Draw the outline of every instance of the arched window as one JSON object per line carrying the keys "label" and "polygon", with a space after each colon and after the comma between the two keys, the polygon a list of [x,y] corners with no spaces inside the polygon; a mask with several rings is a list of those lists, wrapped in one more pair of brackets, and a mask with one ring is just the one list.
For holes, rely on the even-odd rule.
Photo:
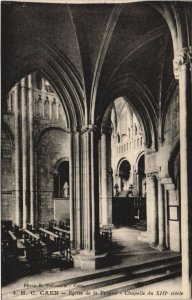
{"label": "arched window", "polygon": [[135,137],[137,134],[137,128],[136,124],[134,125]]}
{"label": "arched window", "polygon": [[120,142],[120,135],[121,134],[117,133],[117,140],[119,144]]}
{"label": "arched window", "polygon": [[42,104],[43,106],[42,100],[40,94],[37,101],[36,112],[36,114],[39,115],[43,115],[43,109]]}
{"label": "arched window", "polygon": [[120,189],[122,192],[124,189],[124,185],[128,180],[130,176],[131,167],[130,163],[126,160],[123,160],[120,165],[119,168],[119,176],[121,180],[121,184]]}
{"label": "arched window", "polygon": [[50,83],[46,80],[45,81],[45,88],[46,92],[53,93],[54,93],[54,91]]}
{"label": "arched window", "polygon": [[63,118],[63,110],[61,105],[60,103],[58,107],[59,115],[59,119],[62,120]]}
{"label": "arched window", "polygon": [[43,89],[42,88],[42,78],[40,74],[38,72],[36,75],[36,88],[39,90]]}
{"label": "arched window", "polygon": [[60,163],[58,167],[58,172],[55,174],[54,179],[54,198],[68,198],[69,196],[69,161],[64,161]]}
{"label": "arched window", "polygon": [[44,115],[46,118],[50,118],[50,107],[48,97],[46,97],[46,99],[44,103]]}
{"label": "arched window", "polygon": [[52,105],[52,117],[53,119],[57,119],[57,106],[56,101],[54,98]]}

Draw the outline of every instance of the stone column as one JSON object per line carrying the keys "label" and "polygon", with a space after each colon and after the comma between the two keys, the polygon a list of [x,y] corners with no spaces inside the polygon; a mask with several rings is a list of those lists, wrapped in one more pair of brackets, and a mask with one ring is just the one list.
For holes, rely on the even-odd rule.
{"label": "stone column", "polygon": [[84,183],[85,187],[84,194],[84,203],[86,223],[85,224],[85,251],[90,252],[95,255],[97,248],[97,243],[99,232],[99,199],[95,199],[99,196],[97,189],[98,189],[98,174],[95,172],[98,172],[98,154],[96,142],[97,130],[96,126],[90,125],[85,128],[83,132],[84,138],[84,165],[85,171],[84,176],[85,174]]}
{"label": "stone column", "polygon": [[159,241],[158,246],[157,248],[162,251],[166,249],[166,244],[165,227],[165,205],[164,192],[164,188],[162,183],[161,182],[161,178],[158,177],[158,225],[159,231],[158,229],[159,235]]}
{"label": "stone column", "polygon": [[73,249],[74,247],[74,234],[75,230],[74,225],[74,200],[75,202],[73,183],[72,185],[73,181],[74,173],[73,167],[74,161],[73,144],[73,137],[72,133],[68,133],[70,134],[70,149],[69,166],[69,183],[70,193],[69,197],[70,201],[70,239],[72,246]]}
{"label": "stone column", "polygon": [[12,92],[13,91],[9,92],[9,97],[8,98],[7,105],[8,111],[12,111]]}
{"label": "stone column", "polygon": [[30,169],[30,222],[33,226],[34,224],[34,182],[34,155],[33,136],[33,100],[32,81],[32,75],[28,75],[28,92],[29,110],[29,152],[30,162],[29,160],[30,166],[29,165]]}
{"label": "stone column", "polygon": [[52,119],[52,102],[53,102],[50,98],[49,101],[49,110],[50,110],[49,114],[49,118]]}
{"label": "stone column", "polygon": [[56,117],[58,121],[59,118],[59,105],[57,100],[56,102],[56,110],[57,116]]}
{"label": "stone column", "polygon": [[14,100],[15,112],[15,194],[16,198],[15,215],[15,222],[16,224],[21,226],[20,206],[21,193],[20,186],[20,154],[19,156],[20,151],[20,147],[19,130],[19,100],[18,98],[19,86],[17,83],[15,86]]}
{"label": "stone column", "polygon": [[192,253],[191,247],[192,240],[191,236],[192,228],[192,214],[191,216],[192,208],[192,203],[191,199],[192,195],[192,186],[191,182],[192,174],[192,160],[191,156],[192,150],[192,129],[191,131],[192,125],[192,76],[191,72],[192,68],[192,45],[191,47],[185,48],[180,51],[174,61],[174,67],[175,75],[176,79],[179,79],[179,94],[180,116],[180,165],[181,187],[181,233],[182,255],[182,271],[183,291],[185,291],[185,298],[190,299],[192,295],[191,277],[192,269],[192,259],[191,261]]}
{"label": "stone column", "polygon": [[73,160],[74,167],[73,182],[70,184],[73,184],[74,196],[73,203],[74,201],[74,227],[75,229],[74,234],[75,234],[74,238],[75,242],[74,246],[76,250],[80,250],[82,245],[81,240],[81,228],[82,230],[81,221],[82,223],[81,216],[82,212],[81,201],[81,161],[80,140],[80,134],[79,130],[75,130],[73,133],[73,149],[74,157],[73,155],[74,162]]}
{"label": "stone column", "polygon": [[95,269],[99,267],[104,266],[106,255],[106,253],[100,252],[99,245],[99,196],[98,155],[98,136],[97,127],[93,125],[88,125],[82,129],[83,140],[83,193],[82,197],[83,207],[83,226],[84,236],[83,234],[84,242],[84,250],[80,252],[80,255],[74,256],[74,265],[82,268],[83,269]]}
{"label": "stone column", "polygon": [[[112,183],[110,182],[112,174],[110,172],[110,168],[111,168],[110,164],[111,160],[111,128],[103,127],[102,126],[101,137],[101,179],[102,207],[102,215],[101,219],[102,223],[102,227],[106,228],[110,228],[113,227],[111,223],[112,221]],[[108,189],[111,188],[111,190]]]}
{"label": "stone column", "polygon": [[26,82],[26,78],[23,78],[21,81],[21,98],[22,118],[22,143],[22,182],[23,184],[22,188],[23,206],[23,225],[24,229],[26,227],[27,219],[27,105]]}
{"label": "stone column", "polygon": [[137,192],[137,195],[139,195],[140,189],[140,175],[138,171],[136,174],[136,187],[135,191]]}
{"label": "stone column", "polygon": [[39,218],[40,210],[40,204],[38,200],[38,161],[37,148],[37,144],[35,148],[34,146],[34,175],[35,173],[34,182],[34,217],[36,225],[40,220]]}
{"label": "stone column", "polygon": [[157,187],[156,178],[155,174],[151,173],[152,174],[147,174],[146,181],[146,190],[147,188],[146,195],[147,217],[147,232],[149,244],[153,247],[157,246],[158,240],[158,221],[157,202]]}

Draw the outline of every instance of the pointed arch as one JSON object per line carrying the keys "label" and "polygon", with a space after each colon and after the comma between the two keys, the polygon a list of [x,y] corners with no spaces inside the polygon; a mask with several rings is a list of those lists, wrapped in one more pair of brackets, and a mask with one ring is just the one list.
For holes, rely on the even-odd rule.
{"label": "pointed arch", "polygon": [[9,79],[4,85],[3,96],[9,91],[11,87],[19,81],[25,76],[35,71],[39,71],[52,85],[59,97],[63,106],[67,119],[68,127],[73,128],[80,127],[84,122],[84,97],[81,79],[78,73],[70,61],[54,47],[49,47],[46,43],[37,41],[36,43],[36,47],[29,47],[28,51],[26,51],[22,57],[15,57],[10,65],[11,70],[8,69]]}

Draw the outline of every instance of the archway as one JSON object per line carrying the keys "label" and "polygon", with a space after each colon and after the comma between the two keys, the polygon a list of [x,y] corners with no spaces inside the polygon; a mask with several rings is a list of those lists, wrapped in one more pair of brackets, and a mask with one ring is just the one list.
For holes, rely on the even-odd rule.
{"label": "archway", "polygon": [[127,190],[128,185],[129,187],[130,193],[131,191],[132,193],[131,188],[129,185],[130,174],[131,170],[131,166],[129,162],[130,161],[124,160],[120,163],[119,168],[120,185],[120,192]]}
{"label": "archway", "polygon": [[[107,207],[108,219],[112,220],[112,223],[117,226],[122,225],[131,226],[141,220],[146,220],[145,180],[145,166],[144,162],[145,136],[144,128],[141,121],[137,117],[138,115],[124,98],[120,97],[113,102],[105,113],[102,125],[101,150],[101,192],[100,218],[102,224],[102,212],[104,199]],[[111,166],[114,171],[112,178],[113,186],[105,179],[105,175],[109,179],[110,170]],[[143,224],[142,230],[146,230],[146,224]],[[104,165],[104,158],[107,163],[107,165]],[[103,191],[108,191],[104,196]],[[110,203],[112,197],[112,206]],[[112,212],[112,218],[110,215]]]}
{"label": "archway", "polygon": [[69,225],[70,223],[70,192],[69,171],[69,159],[65,158],[59,160],[56,164],[54,175],[54,220],[57,222],[66,221]]}
{"label": "archway", "polygon": [[137,162],[136,171],[137,181],[136,185],[137,189],[136,190],[136,194],[141,197],[143,196],[144,198],[146,195],[146,183],[145,166],[145,158],[143,153],[141,153],[138,158]]}
{"label": "archway", "polygon": [[58,165],[57,172],[54,177],[54,198],[68,198],[69,196],[69,161],[63,161]]}

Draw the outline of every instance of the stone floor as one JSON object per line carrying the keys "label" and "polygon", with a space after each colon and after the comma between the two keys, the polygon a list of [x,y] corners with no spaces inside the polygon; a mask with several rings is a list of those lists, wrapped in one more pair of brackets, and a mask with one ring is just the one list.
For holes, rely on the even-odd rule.
{"label": "stone floor", "polygon": [[[175,256],[179,254],[169,251],[159,252],[158,250],[150,248],[147,243],[139,240],[138,239],[141,233],[139,230],[132,229],[125,227],[113,229],[113,237],[114,245],[112,253],[112,265],[109,267],[102,269],[102,270],[106,270],[114,268],[118,268],[124,266],[129,266],[159,259],[162,257],[167,258],[165,257]],[[85,270],[81,270],[77,268],[72,268],[67,270],[61,271],[58,269],[53,269],[52,272],[46,271],[36,274],[30,275],[20,278],[15,278],[15,280],[2,288],[2,294],[8,292],[22,289],[27,286],[27,284],[31,285],[40,284],[38,283],[45,284],[52,283],[89,274],[100,272],[101,270],[90,271]],[[178,288],[178,282],[174,280],[169,282],[169,285],[175,284]],[[160,286],[164,286],[164,283],[160,283]],[[159,299],[168,299],[163,297]],[[144,298],[149,300],[150,298]],[[175,299],[180,299],[176,297]],[[2,297],[3,300],[5,299]]]}

